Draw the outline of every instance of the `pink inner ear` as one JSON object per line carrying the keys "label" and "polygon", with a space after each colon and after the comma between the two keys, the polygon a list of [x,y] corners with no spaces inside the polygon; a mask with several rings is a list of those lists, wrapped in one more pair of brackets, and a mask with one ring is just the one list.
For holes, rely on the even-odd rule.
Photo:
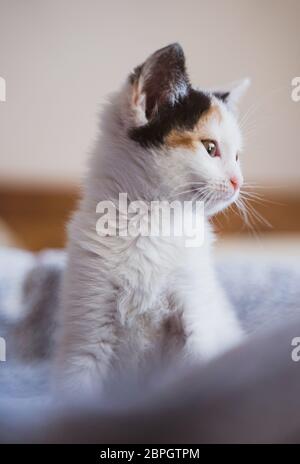
{"label": "pink inner ear", "polygon": [[185,65],[185,57],[182,49],[180,45],[175,43],[158,50],[149,57],[138,69],[138,74],[137,78],[143,80],[143,87],[142,91],[146,93],[146,115],[149,120],[156,109],[165,104],[172,103],[190,88],[190,84]]}

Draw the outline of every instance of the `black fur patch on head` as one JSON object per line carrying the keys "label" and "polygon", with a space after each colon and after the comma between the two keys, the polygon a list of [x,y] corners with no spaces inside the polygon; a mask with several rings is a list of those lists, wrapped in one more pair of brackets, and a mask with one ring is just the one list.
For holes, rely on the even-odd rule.
{"label": "black fur patch on head", "polygon": [[213,95],[217,98],[225,103],[227,102],[230,94],[230,92],[226,91],[228,92],[214,92]]}
{"label": "black fur patch on head", "polygon": [[162,145],[166,136],[174,129],[179,130],[192,130],[199,120],[202,114],[210,108],[211,100],[207,94],[190,88],[187,94],[178,100],[174,105],[170,103],[166,103],[161,106],[158,111],[147,124],[139,127],[133,128],[129,131],[129,137],[144,147],[156,147]]}

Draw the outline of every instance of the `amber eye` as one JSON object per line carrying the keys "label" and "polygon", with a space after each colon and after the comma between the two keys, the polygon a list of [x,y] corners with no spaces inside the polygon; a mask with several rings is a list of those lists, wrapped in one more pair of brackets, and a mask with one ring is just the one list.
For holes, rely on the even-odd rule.
{"label": "amber eye", "polygon": [[210,140],[203,140],[202,143],[204,146],[208,154],[212,157],[220,156],[219,152],[218,151],[217,145],[214,141]]}

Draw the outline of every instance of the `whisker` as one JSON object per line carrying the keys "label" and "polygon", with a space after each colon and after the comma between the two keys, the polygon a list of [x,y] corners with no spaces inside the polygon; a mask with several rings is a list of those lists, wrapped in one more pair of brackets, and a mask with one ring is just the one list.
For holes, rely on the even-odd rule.
{"label": "whisker", "polygon": [[199,187],[198,189],[196,188],[183,191],[179,192],[174,194],[173,197],[174,197],[188,193],[195,192],[197,192],[201,190],[203,190],[206,188],[201,188]]}
{"label": "whisker", "polygon": [[258,193],[241,191],[240,194],[241,197],[258,204],[263,204],[265,203],[275,205],[284,206],[284,203],[279,202],[266,198],[259,194]]}
{"label": "whisker", "polygon": [[259,222],[264,225],[270,228],[274,228],[273,227],[270,222],[259,213],[253,206],[248,203],[248,200],[244,199],[244,203],[245,201],[251,213],[258,221]]}

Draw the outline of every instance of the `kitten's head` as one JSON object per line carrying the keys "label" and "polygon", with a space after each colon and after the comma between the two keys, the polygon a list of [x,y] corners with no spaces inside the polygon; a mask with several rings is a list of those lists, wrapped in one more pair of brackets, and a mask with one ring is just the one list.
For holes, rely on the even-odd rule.
{"label": "kitten's head", "polygon": [[130,76],[129,89],[130,120],[129,137],[137,144],[148,151],[162,173],[162,178],[168,189],[174,195],[171,199],[195,199],[204,200],[206,214],[211,215],[223,209],[237,199],[243,181],[239,158],[242,147],[242,138],[235,114],[235,104],[247,86],[246,80],[229,92],[211,92],[198,90],[191,86],[186,70],[184,53],[180,45],[173,44],[154,52],[142,65],[138,66]]}

